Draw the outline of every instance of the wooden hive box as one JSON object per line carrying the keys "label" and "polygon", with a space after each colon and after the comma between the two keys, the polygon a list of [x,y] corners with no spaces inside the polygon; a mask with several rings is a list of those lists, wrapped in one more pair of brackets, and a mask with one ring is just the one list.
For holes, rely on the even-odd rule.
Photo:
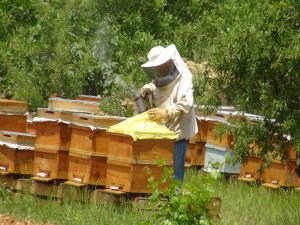
{"label": "wooden hive box", "polygon": [[99,96],[82,95],[79,95],[76,99],[76,100],[80,100],[87,101],[95,102],[99,103],[101,99],[101,97]]}
{"label": "wooden hive box", "polygon": [[69,159],[69,164],[68,181],[74,182],[78,184],[82,184],[105,185],[106,171],[106,166],[108,147],[108,136],[106,130],[107,127],[114,125],[125,119],[118,117],[100,116],[76,113],[73,117],[72,130]]}
{"label": "wooden hive box", "polygon": [[108,151],[108,146],[109,140],[108,135],[106,131],[106,129],[123,121],[128,118],[123,117],[109,116],[93,116],[94,118],[94,124],[96,128],[95,131],[94,140],[95,152],[99,153],[97,154],[102,154],[106,156]]}
{"label": "wooden hive box", "polygon": [[194,166],[202,166],[204,165],[205,155],[205,142],[194,142],[196,143],[189,142],[188,145],[186,155],[186,162],[191,165]]}
{"label": "wooden hive box", "polygon": [[5,113],[1,113],[0,111],[0,130],[5,130],[14,132],[18,132],[22,133],[26,132],[26,127],[27,115],[25,114],[21,114]]}
{"label": "wooden hive box", "polygon": [[106,178],[107,164],[107,157],[100,156],[96,153],[86,152],[79,152],[73,151],[69,153],[69,160],[68,181],[79,184],[101,185],[105,185]]}
{"label": "wooden hive box", "polygon": [[173,165],[173,158],[174,140],[164,139],[154,139],[136,140],[135,142],[131,136],[109,132],[108,135],[109,139],[108,148],[108,157],[107,166],[106,187],[109,188],[117,188],[125,192],[142,193],[150,193],[147,187],[149,175],[146,171],[146,167],[152,171],[152,175],[157,179],[163,174],[164,167],[158,166],[159,161],[163,161],[165,165],[169,167]]}
{"label": "wooden hive box", "polygon": [[[149,162],[147,163],[124,162],[124,161],[108,159],[107,162],[106,188],[114,190],[118,190],[123,192],[134,193],[151,193],[151,191],[148,187],[148,180],[152,175],[157,182],[163,174],[164,170],[167,167],[171,169],[172,165],[168,164],[162,167],[158,167],[156,163],[150,164]],[[159,186],[160,191],[161,190],[167,187],[169,183],[165,183]],[[147,169],[151,171],[151,175],[147,173]]]}
{"label": "wooden hive box", "polygon": [[35,146],[34,165],[34,173],[35,177],[39,178],[52,179],[67,179],[68,165],[68,157],[70,144],[71,134],[71,129],[69,123],[59,122],[56,120],[41,118],[35,118],[34,121],[35,121],[36,131],[37,137]]}
{"label": "wooden hive box", "polygon": [[46,118],[48,119],[61,120],[69,122],[72,122],[73,114],[75,112],[63,110],[56,110],[45,108],[38,108],[37,111],[37,117]]}
{"label": "wooden hive box", "polygon": [[28,104],[25,102],[13,100],[4,99],[0,99],[0,112],[12,113],[21,114],[25,114],[28,110]]}
{"label": "wooden hive box", "polygon": [[264,179],[264,173],[260,171],[261,166],[262,166],[262,159],[256,156],[250,156],[244,164],[241,164],[240,171],[240,177],[243,181],[243,178],[246,182],[247,180],[251,181],[262,180]]}
{"label": "wooden hive box", "polygon": [[217,169],[224,173],[233,174],[239,174],[240,172],[240,165],[238,162],[235,166],[230,163],[226,161],[229,161],[226,159],[232,159],[234,156],[234,152],[225,148],[213,145],[206,143],[208,144],[205,144],[206,151],[205,152],[205,159],[204,166],[207,171],[214,170],[212,169]]}
{"label": "wooden hive box", "polygon": [[96,102],[80,100],[74,100],[59,98],[50,98],[49,101],[48,108],[54,110],[62,110],[78,112],[89,113],[96,113],[100,112],[100,103]]}
{"label": "wooden hive box", "polygon": [[107,153],[108,143],[108,137],[106,131],[107,128],[120,122],[124,120],[124,117],[102,116],[75,113],[73,116],[72,133],[70,151],[85,151],[102,153],[105,157]]}
{"label": "wooden hive box", "polygon": [[231,149],[233,144],[234,139],[232,135],[226,134],[225,134],[221,137],[216,137],[214,130],[216,128],[226,121],[222,118],[213,116],[214,117],[210,117],[210,118],[207,122],[207,138],[206,142],[213,145],[218,146],[229,149]]}
{"label": "wooden hive box", "polygon": [[296,170],[297,166],[295,160],[288,160],[281,162],[283,161],[277,160],[272,160],[270,167],[265,170],[264,182],[269,184],[278,185],[284,187],[293,187],[297,186],[298,174],[297,176]]}
{"label": "wooden hive box", "polygon": [[33,169],[34,149],[35,135],[30,134],[26,133],[20,133],[4,131],[0,131],[0,170],[3,175],[10,174],[15,174],[30,175],[33,173]]}
{"label": "wooden hive box", "polygon": [[208,124],[208,120],[207,122],[206,117],[202,117],[204,116],[200,117],[197,117],[197,121],[198,131],[199,140],[202,142],[206,142],[207,138]]}

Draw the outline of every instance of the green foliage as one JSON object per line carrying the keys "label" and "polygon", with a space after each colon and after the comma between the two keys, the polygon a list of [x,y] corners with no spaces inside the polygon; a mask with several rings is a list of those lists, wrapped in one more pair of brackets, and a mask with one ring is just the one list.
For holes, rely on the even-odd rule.
{"label": "green foliage", "polygon": [[[188,183],[184,184],[184,185],[177,180],[173,180],[173,170],[165,167],[162,177],[157,181],[152,177],[148,178],[149,183],[149,187],[152,191],[152,195],[150,196],[151,204],[150,206],[155,207],[158,211],[156,216],[158,221],[154,224],[175,225],[191,225],[196,224],[207,225],[212,224],[212,219],[209,213],[208,205],[211,201],[214,193],[214,186],[220,177],[220,173],[216,171],[213,175],[207,174],[203,174],[191,178]],[[166,188],[161,191],[161,185],[167,183],[169,188]],[[151,174],[151,170],[147,172]]]}
{"label": "green foliage", "polygon": [[[266,153],[270,151],[275,156],[283,154],[284,144],[291,142],[297,146],[300,152],[300,107],[299,103],[300,97],[299,92],[300,78],[299,74],[300,64],[300,6],[298,1],[289,0],[273,1],[245,1],[227,0],[222,4],[217,5],[211,13],[200,20],[198,24],[194,24],[197,28],[202,37],[195,40],[195,44],[205,48],[203,52],[205,59],[216,75],[204,81],[207,88],[201,92],[200,98],[196,99],[200,104],[213,104],[217,106],[223,103],[235,106],[237,110],[258,114],[264,116],[266,120],[250,125],[243,123],[228,128],[228,132],[234,133],[236,140],[235,146],[240,160],[244,161],[251,151],[247,145],[254,142],[262,149],[262,156],[267,157]],[[292,137],[290,142],[286,141],[286,136]]]}

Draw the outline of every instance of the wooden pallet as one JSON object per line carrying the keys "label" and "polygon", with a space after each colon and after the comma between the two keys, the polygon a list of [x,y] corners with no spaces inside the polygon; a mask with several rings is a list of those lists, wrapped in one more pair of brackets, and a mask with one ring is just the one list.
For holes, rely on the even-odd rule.
{"label": "wooden pallet", "polygon": [[27,176],[22,175],[18,174],[8,174],[2,173],[0,176],[0,186],[1,186],[8,189],[16,191],[28,192],[29,194],[29,187],[31,184],[31,179]]}
{"label": "wooden pallet", "polygon": [[36,176],[33,180],[31,188],[31,194],[35,195],[36,196],[42,196],[47,198],[60,199],[62,196],[63,181],[59,180],[51,180],[40,178],[39,180]]}

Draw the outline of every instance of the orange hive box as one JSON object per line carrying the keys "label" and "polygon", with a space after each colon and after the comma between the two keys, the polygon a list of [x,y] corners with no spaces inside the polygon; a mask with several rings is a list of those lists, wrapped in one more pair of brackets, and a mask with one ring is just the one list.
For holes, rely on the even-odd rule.
{"label": "orange hive box", "polygon": [[78,112],[89,113],[96,113],[100,112],[100,103],[96,102],[80,100],[74,100],[59,98],[50,98],[49,101],[48,108],[54,110],[61,110]]}
{"label": "orange hive box", "polygon": [[262,160],[258,157],[254,156],[250,156],[249,158],[248,156],[247,162],[244,163],[246,164],[241,164],[240,171],[240,177],[239,175],[240,180],[245,181],[250,181],[263,180],[264,178],[264,174],[259,171],[262,165]]}
{"label": "orange hive box", "polygon": [[2,113],[0,112],[0,130],[5,130],[15,132],[26,132],[26,125],[27,115],[25,114],[4,113]]}
{"label": "orange hive box", "polygon": [[20,133],[4,131],[0,131],[0,170],[3,175],[10,174],[17,174],[28,175],[32,174],[33,170],[34,146],[35,139],[35,135],[30,134],[26,133]]}
{"label": "orange hive box", "polygon": [[21,114],[25,114],[28,110],[28,104],[25,102],[13,100],[4,99],[0,99],[0,112],[12,113]]}
{"label": "orange hive box", "polygon": [[207,118],[207,138],[206,142],[213,145],[226,148],[227,149],[231,149],[233,144],[233,136],[228,134],[225,134],[221,137],[216,137],[214,130],[215,129],[223,123],[227,123],[226,122],[225,118],[214,116]]}
{"label": "orange hive box", "polygon": [[41,180],[41,178],[46,180],[59,179],[66,179],[68,170],[68,160],[69,148],[70,144],[71,132],[70,123],[65,121],[59,120],[37,117],[33,119],[36,129],[36,135],[37,135],[35,147],[34,168],[34,175],[33,179]]}
{"label": "orange hive box", "polygon": [[188,145],[186,155],[186,162],[193,166],[202,166],[204,165],[205,155],[205,142],[189,142]]}
{"label": "orange hive box", "polygon": [[37,111],[37,117],[45,118],[49,119],[60,120],[70,122],[72,121],[73,113],[74,113],[73,111],[61,110],[57,110],[46,108],[38,108]]}
{"label": "orange hive box", "polygon": [[88,101],[95,102],[100,102],[101,98],[100,96],[96,96],[84,95],[80,95],[75,99],[78,100]]}
{"label": "orange hive box", "polygon": [[106,187],[112,189],[117,189],[125,192],[142,193],[148,193],[151,191],[147,188],[149,175],[146,170],[147,167],[152,171],[152,175],[155,179],[159,179],[163,173],[164,167],[159,167],[157,163],[163,159],[165,166],[171,166],[173,163],[173,156],[174,140],[168,139],[143,139],[134,141],[131,136],[109,132],[108,135],[109,139],[108,150],[107,173],[106,178]]}
{"label": "orange hive box", "polygon": [[296,169],[297,165],[295,160],[288,160],[281,162],[283,161],[277,160],[272,160],[270,167],[266,169],[265,174],[265,184],[270,184],[279,186],[284,187],[292,187],[297,186],[297,182],[298,176],[296,173]]}
{"label": "orange hive box", "polygon": [[112,125],[114,125],[126,119],[121,117],[103,116],[99,116],[84,114],[74,114],[72,126],[72,132],[70,148],[69,161],[69,165],[68,180],[75,183],[80,184],[88,184],[105,185],[106,166],[107,156],[108,141],[108,137],[106,132],[106,128]]}
{"label": "orange hive box", "polygon": [[198,133],[198,137],[200,141],[205,142],[206,142],[207,138],[208,124],[208,122],[206,118],[207,117],[199,116],[197,118]]}

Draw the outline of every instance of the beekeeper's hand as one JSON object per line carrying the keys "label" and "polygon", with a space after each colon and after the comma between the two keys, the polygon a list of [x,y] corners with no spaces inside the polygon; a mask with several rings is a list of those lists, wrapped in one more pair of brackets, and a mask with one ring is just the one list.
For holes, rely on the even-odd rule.
{"label": "beekeeper's hand", "polygon": [[143,86],[140,90],[140,94],[143,98],[144,97],[147,95],[151,95],[153,91],[153,84],[149,83],[151,84],[147,84]]}
{"label": "beekeeper's hand", "polygon": [[168,116],[167,110],[165,109],[157,108],[153,108],[148,111],[149,118],[152,120],[159,121],[166,120]]}

